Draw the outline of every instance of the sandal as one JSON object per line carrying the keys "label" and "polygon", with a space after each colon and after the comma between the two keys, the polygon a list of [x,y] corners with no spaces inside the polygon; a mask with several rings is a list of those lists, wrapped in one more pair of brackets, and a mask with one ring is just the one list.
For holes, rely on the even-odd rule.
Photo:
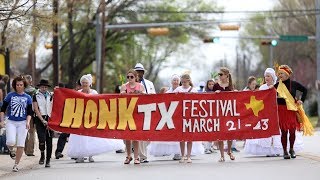
{"label": "sandal", "polygon": [[226,153],[230,156],[230,160],[235,160],[235,156],[231,153]]}
{"label": "sandal", "polygon": [[124,160],[124,164],[128,164],[134,159],[131,157],[126,157],[125,162]]}
{"label": "sandal", "polygon": [[218,162],[225,162],[225,158],[223,157],[221,157]]}
{"label": "sandal", "polygon": [[134,160],[134,164],[140,164],[140,162],[139,158],[137,158]]}

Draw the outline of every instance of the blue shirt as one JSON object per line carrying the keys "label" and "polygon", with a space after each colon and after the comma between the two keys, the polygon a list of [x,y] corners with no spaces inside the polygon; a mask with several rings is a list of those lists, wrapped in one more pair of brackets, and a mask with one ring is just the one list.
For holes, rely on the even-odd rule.
{"label": "blue shirt", "polygon": [[15,92],[11,92],[5,97],[4,101],[8,103],[7,111],[7,115],[9,119],[9,120],[18,121],[22,121],[26,120],[27,116],[27,107],[28,105],[32,105],[32,101],[31,96],[25,93],[21,94],[19,94]]}

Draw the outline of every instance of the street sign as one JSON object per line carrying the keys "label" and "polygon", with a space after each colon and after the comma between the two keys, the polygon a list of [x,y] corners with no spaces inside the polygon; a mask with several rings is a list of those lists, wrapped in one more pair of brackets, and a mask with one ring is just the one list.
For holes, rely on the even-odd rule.
{"label": "street sign", "polygon": [[301,42],[308,41],[308,36],[302,35],[280,35],[280,41],[285,41],[292,42],[296,41]]}

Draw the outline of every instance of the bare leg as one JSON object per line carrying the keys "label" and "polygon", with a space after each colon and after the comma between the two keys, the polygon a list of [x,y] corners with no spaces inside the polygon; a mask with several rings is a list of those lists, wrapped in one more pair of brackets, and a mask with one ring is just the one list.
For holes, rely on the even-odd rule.
{"label": "bare leg", "polygon": [[139,142],[137,141],[133,141],[134,153],[134,158],[137,159],[139,158]]}
{"label": "bare leg", "polygon": [[185,142],[180,142],[180,145],[181,155],[183,159],[185,155]]}
{"label": "bare leg", "polygon": [[220,158],[219,162],[224,162],[225,161],[224,156],[224,142],[222,141],[218,141],[219,148],[221,157]]}
{"label": "bare leg", "polygon": [[127,157],[129,157],[130,159],[131,155],[131,141],[130,140],[126,140],[125,142],[126,146]]}
{"label": "bare leg", "polygon": [[17,147],[16,157],[15,162],[15,164],[19,164],[20,161],[23,153],[24,151],[24,147]]}
{"label": "bare leg", "polygon": [[193,142],[187,142],[187,158],[190,158],[191,156],[191,154]]}

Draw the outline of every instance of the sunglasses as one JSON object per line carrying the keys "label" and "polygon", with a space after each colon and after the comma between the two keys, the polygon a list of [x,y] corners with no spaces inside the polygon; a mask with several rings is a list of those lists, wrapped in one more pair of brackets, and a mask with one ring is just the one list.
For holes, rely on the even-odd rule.
{"label": "sunglasses", "polygon": [[223,76],[225,74],[221,73],[218,73],[219,76]]}
{"label": "sunglasses", "polygon": [[132,76],[127,76],[127,79],[134,79],[136,77]]}

